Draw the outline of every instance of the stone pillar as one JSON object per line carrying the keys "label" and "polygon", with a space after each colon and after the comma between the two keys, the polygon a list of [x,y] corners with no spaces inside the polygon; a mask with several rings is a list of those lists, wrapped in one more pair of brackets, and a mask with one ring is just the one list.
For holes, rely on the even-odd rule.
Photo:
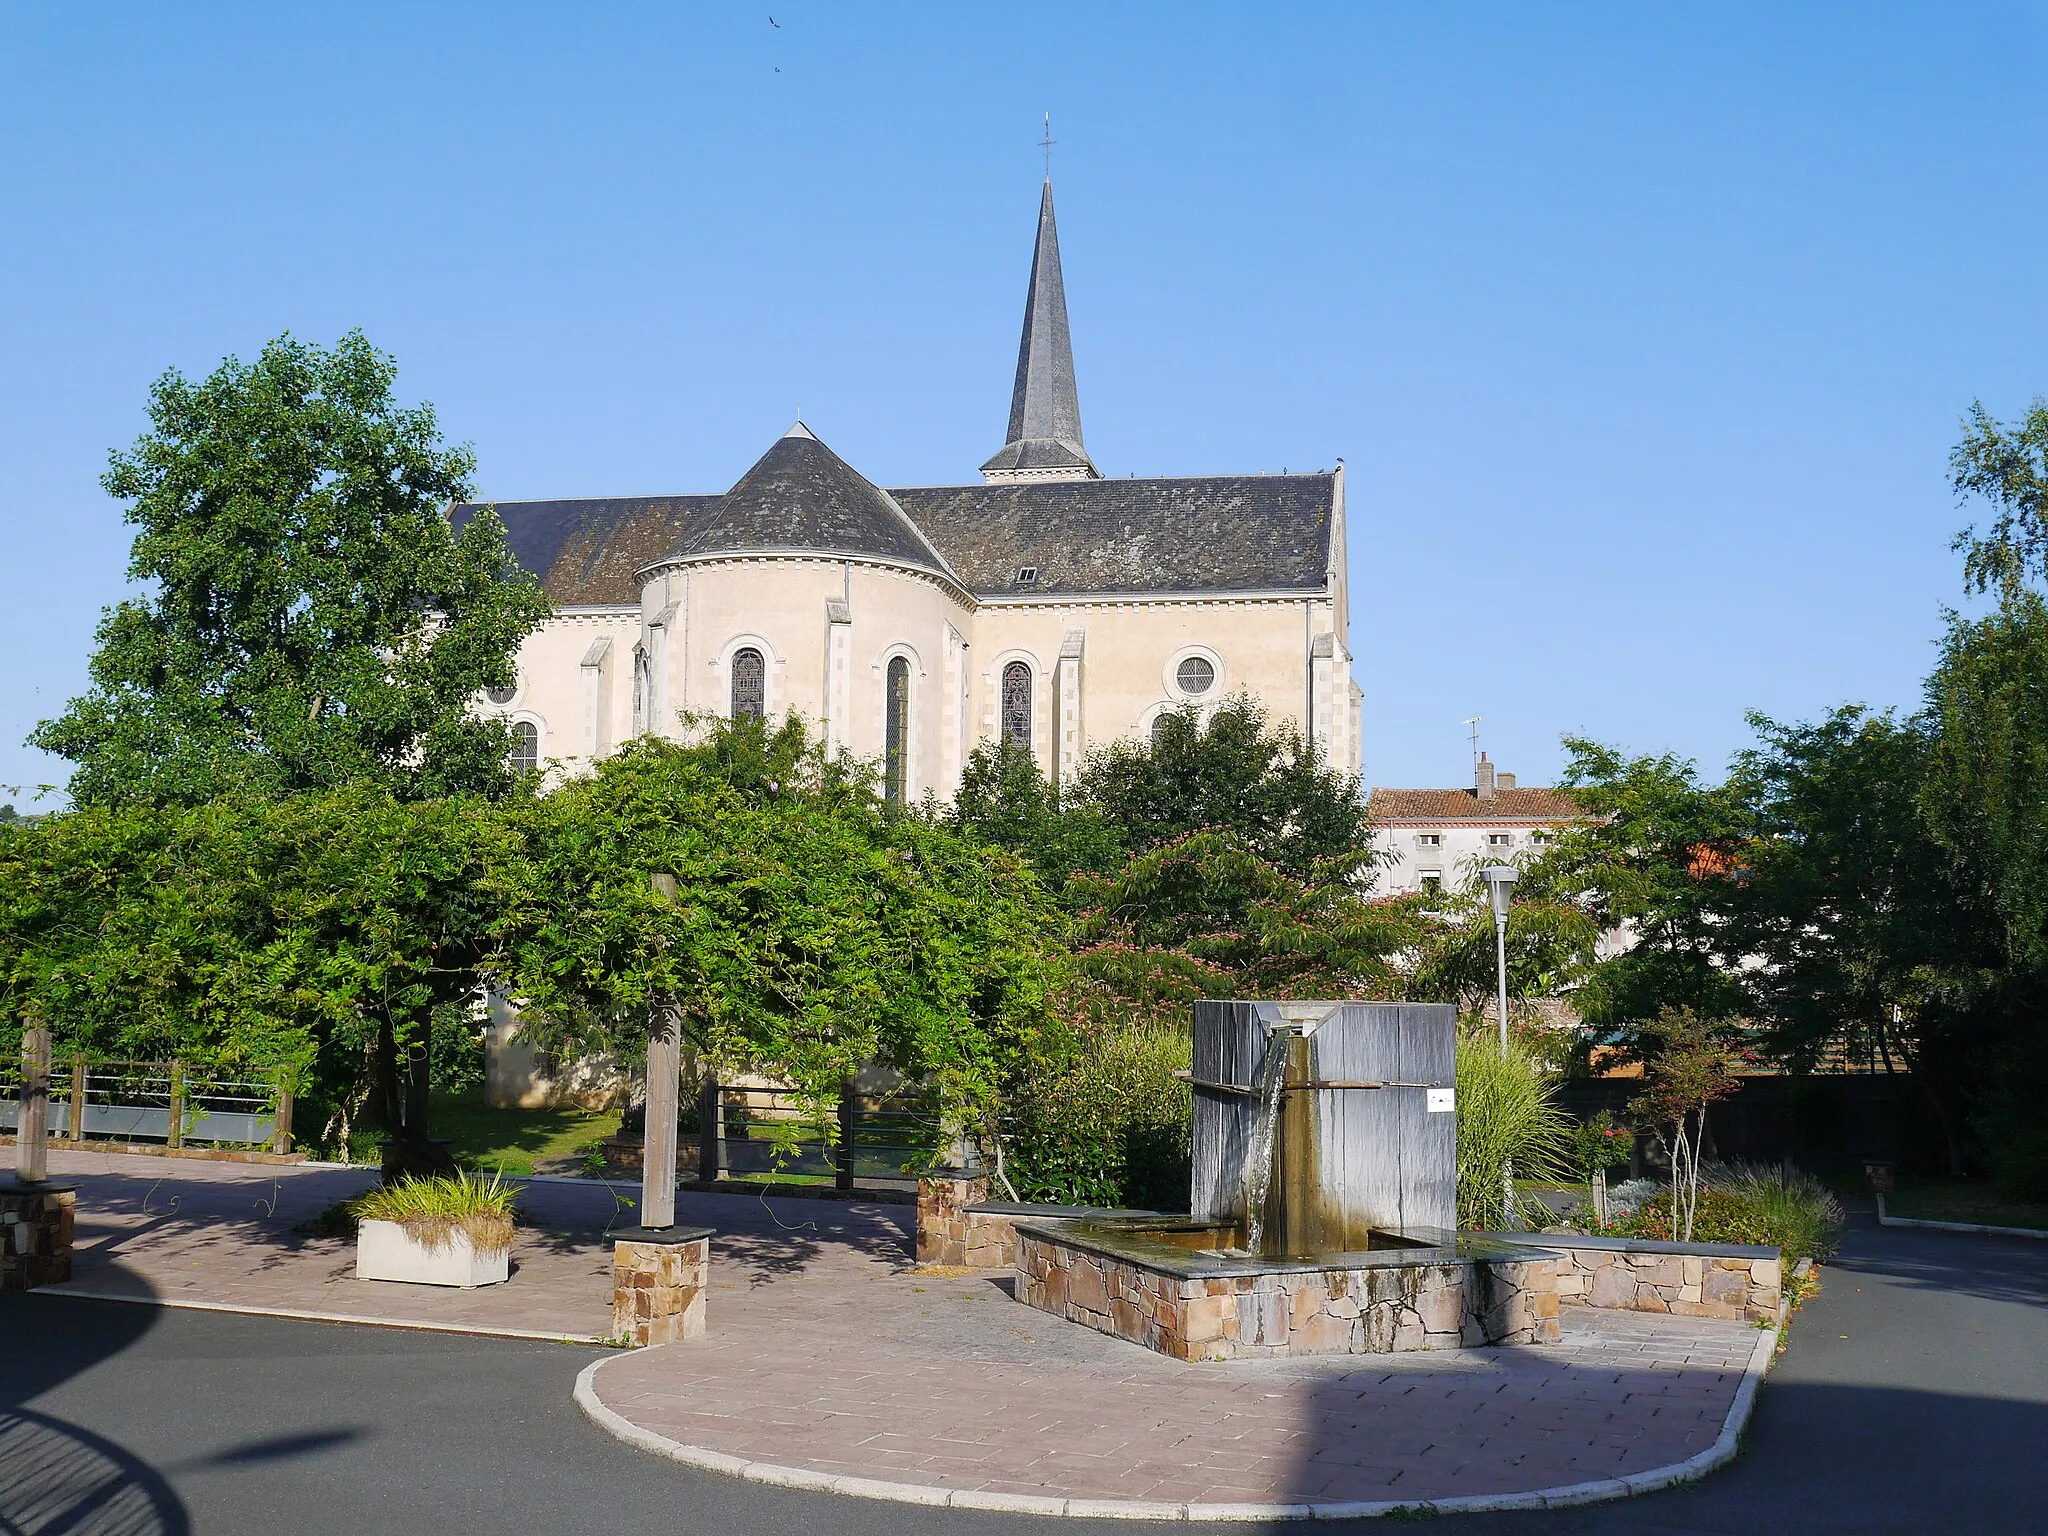
{"label": "stone pillar", "polygon": [[1069,785],[1077,778],[1086,753],[1087,741],[1083,719],[1081,671],[1085,646],[1085,628],[1072,628],[1065,631],[1058,662],[1055,750],[1051,776],[1058,785]]}
{"label": "stone pillar", "polygon": [[75,1186],[49,1183],[0,1186],[0,1293],[24,1291],[47,1284],[63,1283],[71,1278],[75,1214]]}
{"label": "stone pillar", "polygon": [[988,1200],[990,1183],[984,1174],[944,1168],[920,1179],[917,1217],[916,1256],[918,1263],[960,1267],[968,1265],[969,1233],[968,1207]]}
{"label": "stone pillar", "polygon": [[708,1228],[635,1229],[615,1236],[613,1336],[637,1347],[666,1344],[701,1336],[705,1330],[705,1294],[708,1287]]}

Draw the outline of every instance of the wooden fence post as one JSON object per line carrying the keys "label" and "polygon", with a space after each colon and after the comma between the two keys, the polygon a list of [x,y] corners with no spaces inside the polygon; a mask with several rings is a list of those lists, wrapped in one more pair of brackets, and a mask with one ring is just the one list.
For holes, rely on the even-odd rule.
{"label": "wooden fence post", "polygon": [[174,1060],[170,1063],[169,1102],[169,1122],[167,1146],[170,1150],[182,1147],[186,1101],[185,1069],[182,1062]]}
{"label": "wooden fence post", "polygon": [[835,1186],[841,1192],[851,1192],[854,1187],[854,1170],[855,1142],[858,1106],[854,1082],[850,1078],[842,1085],[837,1114],[839,1136],[835,1162]]}
{"label": "wooden fence post", "polygon": [[87,1073],[85,1059],[82,1053],[74,1057],[71,1074],[71,1095],[68,1122],[69,1140],[81,1143],[84,1139],[85,1104],[87,1091]]}
{"label": "wooden fence post", "polygon": [[19,1118],[17,1128],[17,1177],[24,1184],[41,1183],[46,1179],[49,1099],[51,1068],[51,1038],[48,1029],[37,1026],[24,1029]]}
{"label": "wooden fence post", "polygon": [[714,1071],[707,1067],[704,1073],[700,1094],[700,1154],[698,1175],[700,1182],[715,1182],[725,1175],[723,1106],[722,1091]]}
{"label": "wooden fence post", "polygon": [[291,1130],[293,1098],[286,1069],[281,1067],[277,1073],[279,1086],[277,1107],[270,1147],[271,1152],[278,1154],[288,1154],[291,1150]]}

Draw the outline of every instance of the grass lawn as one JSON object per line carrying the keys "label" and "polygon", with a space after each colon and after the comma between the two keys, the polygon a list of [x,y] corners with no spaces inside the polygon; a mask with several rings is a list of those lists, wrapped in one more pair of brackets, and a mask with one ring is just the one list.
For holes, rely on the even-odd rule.
{"label": "grass lawn", "polygon": [[535,1160],[577,1156],[606,1136],[618,1132],[621,1117],[619,1110],[597,1112],[568,1107],[532,1110],[491,1108],[484,1103],[481,1090],[455,1097],[436,1096],[429,1111],[433,1137],[452,1139],[451,1152],[459,1163],[488,1172],[501,1168],[508,1174],[532,1174]]}
{"label": "grass lawn", "polygon": [[1901,1178],[1895,1191],[1886,1197],[1886,1212],[1892,1216],[1988,1225],[2048,1229],[2048,1203],[2021,1203],[2002,1200],[1986,1182]]}

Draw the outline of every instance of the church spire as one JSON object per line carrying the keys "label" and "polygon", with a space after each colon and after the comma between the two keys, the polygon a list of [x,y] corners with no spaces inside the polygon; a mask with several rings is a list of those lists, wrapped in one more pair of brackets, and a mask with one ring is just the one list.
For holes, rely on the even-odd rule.
{"label": "church spire", "polygon": [[981,468],[989,482],[1089,479],[1099,476],[1083,445],[1083,441],[1050,178],[1043,188],[1006,445]]}

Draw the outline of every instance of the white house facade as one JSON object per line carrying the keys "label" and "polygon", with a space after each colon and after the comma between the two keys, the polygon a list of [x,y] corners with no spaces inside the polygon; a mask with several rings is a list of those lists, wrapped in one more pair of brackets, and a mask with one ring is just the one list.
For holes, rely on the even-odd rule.
{"label": "white house facade", "polygon": [[[1246,694],[1314,739],[1334,767],[1354,771],[1361,761],[1361,699],[1350,670],[1344,467],[1304,474],[1103,479],[1083,445],[1050,183],[1044,186],[1007,440],[969,485],[878,488],[798,422],[724,493],[495,503],[520,563],[542,581],[555,613],[521,648],[517,686],[486,703],[514,723],[524,759],[575,773],[637,734],[681,735],[684,716],[804,716],[832,746],[878,762],[891,798],[950,797],[976,744],[1006,738],[1031,752],[1046,775],[1069,780],[1092,746],[1147,732],[1165,710]],[[458,525],[479,508],[454,508]]]}
{"label": "white house facade", "polygon": [[1374,850],[1382,857],[1373,877],[1375,894],[1394,895],[1464,887],[1479,867],[1493,863],[1514,863],[1538,850],[1556,826],[1584,818],[1586,813],[1563,792],[1552,788],[1520,788],[1513,773],[1498,773],[1483,752],[1475,766],[1474,787],[1447,789],[1372,789],[1369,802]]}

